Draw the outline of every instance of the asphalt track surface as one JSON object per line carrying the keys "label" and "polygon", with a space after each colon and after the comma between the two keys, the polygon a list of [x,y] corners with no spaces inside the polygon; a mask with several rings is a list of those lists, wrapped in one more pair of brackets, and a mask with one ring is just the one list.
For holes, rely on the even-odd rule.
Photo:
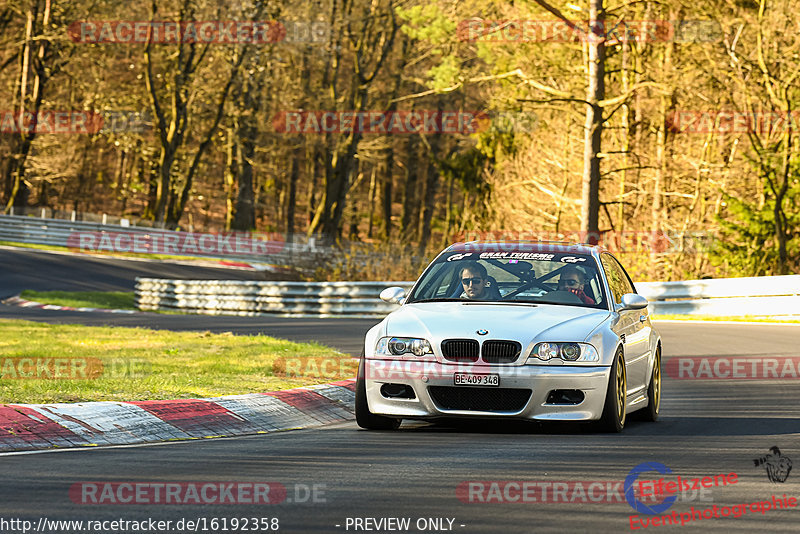
{"label": "asphalt track surface", "polygon": [[261,274],[252,270],[208,267],[179,263],[133,260],[77,254],[68,254],[19,248],[0,247],[0,297],[7,297],[25,289],[44,291],[52,290],[75,291],[134,291],[136,277],[172,278],[179,279],[214,279],[220,277],[238,280],[253,280],[264,279]]}
{"label": "asphalt track surface", "polygon": [[[32,250],[0,248],[0,299],[10,297],[26,289],[41,291],[59,290],[68,291],[133,291],[136,277],[187,279],[215,279],[262,280],[264,275],[255,271],[153,262],[146,262],[78,255],[54,254]],[[0,304],[0,318],[12,318],[66,324],[74,323],[94,326],[111,325],[176,330],[194,330],[243,334],[264,334],[302,342],[317,341],[354,355],[360,354],[360,343],[367,329],[377,321],[342,319],[296,319],[277,317],[251,317],[172,315],[145,313],[130,315],[112,315],[105,313],[58,311],[22,308]]]}
{"label": "asphalt track surface", "polygon": [[[209,532],[223,532],[221,525],[211,529],[212,518],[277,518],[282,532],[447,532],[451,530],[427,528],[416,520],[430,518],[453,519],[452,531],[468,533],[499,532],[631,532],[630,515],[644,516],[624,502],[593,502],[570,491],[550,503],[532,502],[509,485],[509,496],[518,502],[474,502],[480,495],[489,499],[489,492],[458,496],[457,487],[467,481],[483,481],[488,491],[492,481],[561,483],[620,482],[641,462],[659,462],[673,470],[671,475],[646,474],[641,478],[670,480],[738,473],[737,483],[702,493],[686,492],[667,512],[688,513],[697,510],[770,500],[773,495],[800,498],[800,474],[796,468],[783,483],[770,483],[763,467],[756,467],[753,462],[777,445],[786,457],[800,462],[800,380],[681,380],[665,377],[661,419],[658,423],[629,422],[622,434],[601,434],[581,425],[523,425],[478,423],[457,427],[408,422],[395,432],[362,432],[352,423],[241,438],[194,441],[143,446],[0,456],[3,481],[0,485],[0,532],[22,532],[3,525],[1,519],[53,520],[171,520],[174,533],[195,530],[174,530],[175,521],[204,519]],[[277,482],[288,488],[288,500],[271,504],[169,504],[86,505],[73,502],[68,495],[71,485],[82,481],[158,483],[187,482]],[[665,368],[670,359],[685,356],[797,356],[800,327],[662,323],[657,326],[663,336]],[[800,507],[785,511],[751,512],[741,516],[695,520],[682,526],[649,526],[646,532],[796,532],[800,523]],[[375,321],[335,322],[324,341],[343,346]],[[360,523],[371,530],[353,528],[356,518],[410,518],[409,530],[377,528],[375,523]],[[240,318],[242,328],[261,328],[262,317],[249,322]],[[316,483],[317,501],[301,499]],[[52,320],[52,316],[40,310],[38,320]],[[109,526],[96,532],[124,532]],[[14,309],[5,308],[1,316],[13,316]],[[72,532],[51,527],[45,532]],[[130,319],[113,317],[107,323]],[[541,489],[530,495],[540,499]]]}

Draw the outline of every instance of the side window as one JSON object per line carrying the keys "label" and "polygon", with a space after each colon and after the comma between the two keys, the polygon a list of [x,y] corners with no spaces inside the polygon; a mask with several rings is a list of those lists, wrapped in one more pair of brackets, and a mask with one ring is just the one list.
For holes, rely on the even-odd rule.
{"label": "side window", "polygon": [[634,286],[632,281],[624,268],[619,262],[619,261],[612,257],[615,263],[623,275],[623,279],[625,287],[625,293],[637,293]]}
{"label": "side window", "polygon": [[618,304],[621,303],[621,297],[627,292],[627,277],[624,272],[614,258],[606,253],[601,254],[601,260],[608,282],[614,302]]}

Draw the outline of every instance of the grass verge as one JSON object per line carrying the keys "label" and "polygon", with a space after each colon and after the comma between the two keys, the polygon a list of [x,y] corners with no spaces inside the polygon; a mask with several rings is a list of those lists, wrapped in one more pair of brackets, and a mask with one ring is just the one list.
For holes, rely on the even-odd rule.
{"label": "grass verge", "polygon": [[20,320],[0,320],[0,403],[33,403],[149,400],[212,397],[224,395],[265,392],[355,377],[356,360],[331,348],[312,343],[299,343],[263,336],[235,336],[230,333],[156,331],[142,328],[92,327],[77,325],[53,325]]}
{"label": "grass verge", "polygon": [[754,322],[777,323],[800,323],[800,318],[795,319],[775,318],[760,316],[720,316],[698,315],[651,315],[651,319],[655,321],[663,320],[688,321],[704,321],[713,322],[717,321],[740,322]]}
{"label": "grass verge", "polygon": [[41,291],[25,290],[20,294],[21,298],[45,304],[78,308],[92,308],[115,309],[136,310],[135,292],[95,292]]}

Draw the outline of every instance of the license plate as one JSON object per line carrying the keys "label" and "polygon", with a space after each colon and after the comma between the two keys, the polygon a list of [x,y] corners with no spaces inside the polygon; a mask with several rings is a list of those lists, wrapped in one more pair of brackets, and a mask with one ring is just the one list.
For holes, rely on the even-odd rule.
{"label": "license plate", "polygon": [[454,384],[457,386],[484,386],[499,387],[500,383],[499,378],[499,374],[482,374],[460,373],[454,373]]}

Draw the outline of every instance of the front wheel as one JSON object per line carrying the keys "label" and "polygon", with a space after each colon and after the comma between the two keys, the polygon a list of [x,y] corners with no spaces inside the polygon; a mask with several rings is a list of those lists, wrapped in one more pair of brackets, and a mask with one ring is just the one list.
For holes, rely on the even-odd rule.
{"label": "front wheel", "polygon": [[394,418],[373,414],[369,409],[366,392],[365,363],[365,359],[362,353],[357,376],[355,402],[356,422],[361,428],[373,430],[393,430],[398,428],[401,423],[401,419]]}
{"label": "front wheel", "polygon": [[624,427],[626,418],[627,388],[626,371],[623,353],[620,348],[616,353],[611,369],[603,412],[600,422],[601,429],[607,432],[620,433]]}

